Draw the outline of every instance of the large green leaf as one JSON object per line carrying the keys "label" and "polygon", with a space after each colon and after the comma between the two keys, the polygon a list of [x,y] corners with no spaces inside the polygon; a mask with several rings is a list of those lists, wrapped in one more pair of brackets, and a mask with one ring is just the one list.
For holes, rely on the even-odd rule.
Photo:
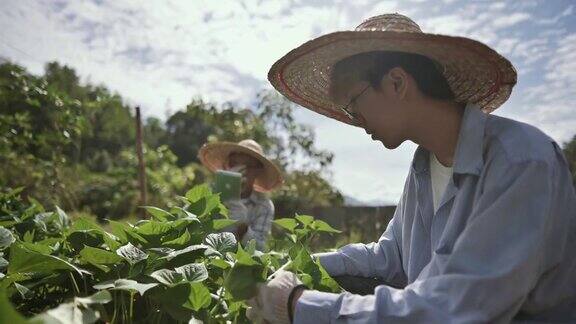
{"label": "large green leaf", "polygon": [[236,263],[228,273],[224,281],[224,287],[231,295],[236,300],[246,300],[255,296],[257,292],[257,283],[266,281],[262,278],[263,266],[258,264],[254,265],[244,265]]}
{"label": "large green leaf", "polygon": [[217,231],[227,227],[236,223],[237,221],[238,220],[228,219],[214,219],[213,222],[213,230]]}
{"label": "large green leaf", "polygon": [[182,274],[184,279],[189,282],[200,282],[206,280],[208,277],[208,272],[206,266],[202,263],[193,263],[186,265],[182,266],[174,269],[176,272]]}
{"label": "large green leaf", "polygon": [[184,278],[183,274],[178,272],[167,269],[160,269],[150,274],[150,276],[159,282],[167,286],[172,287],[183,282]]}
{"label": "large green leaf", "polygon": [[71,270],[82,274],[81,270],[68,262],[55,256],[43,254],[30,250],[15,242],[10,249],[10,259],[8,267],[8,274],[12,274],[20,272],[28,272],[49,273],[55,270]]}
{"label": "large green leaf", "polygon": [[192,245],[182,249],[171,252],[167,255],[161,258],[170,262],[171,267],[175,267],[187,264],[194,263],[198,258],[203,256],[207,250],[212,248],[206,245],[202,244],[198,244],[196,245]]}
{"label": "large green leaf", "polygon": [[153,236],[158,236],[163,235],[170,231],[172,228],[170,225],[164,222],[152,221],[145,221],[145,222],[137,226],[134,230],[140,235],[146,238]]}
{"label": "large green leaf", "polygon": [[239,243],[238,246],[238,250],[237,248],[236,258],[237,264],[250,266],[255,265],[259,265],[259,263],[252,258],[252,255],[245,251]]}
{"label": "large green leaf", "polygon": [[176,217],[169,212],[159,208],[152,206],[143,206],[140,208],[143,208],[155,218],[156,220],[161,221],[167,221],[172,220]]}
{"label": "large green leaf", "polygon": [[223,232],[221,233],[216,233],[208,234],[205,239],[206,245],[210,246],[222,254],[236,250],[237,242],[235,236],[229,232]]}
{"label": "large green leaf", "polygon": [[298,226],[298,222],[293,218],[280,218],[282,219],[277,219],[273,221],[273,223],[287,230],[292,233],[297,226]]}
{"label": "large green leaf", "polygon": [[186,246],[190,243],[191,237],[191,236],[188,230],[185,230],[183,234],[177,238],[175,239],[164,242],[162,244],[163,247],[176,248],[182,248]]}
{"label": "large green leaf", "polygon": [[295,218],[301,223],[305,226],[311,226],[314,220],[314,217],[306,215],[296,215]]}
{"label": "large green leaf", "polygon": [[133,265],[148,258],[148,254],[141,250],[136,247],[130,243],[129,243],[117,249],[116,254],[117,254],[126,260],[131,264]]}
{"label": "large green leaf", "polygon": [[[101,249],[87,246],[80,251],[80,259],[97,267],[104,266],[115,264],[120,262],[124,259],[115,253]],[[106,271],[107,267],[104,267],[103,270]]]}
{"label": "large green leaf", "polygon": [[68,233],[67,240],[76,251],[80,250],[85,246],[89,246],[96,247],[104,242],[103,233],[101,230],[91,229],[86,230],[78,230]]}
{"label": "large green leaf", "polygon": [[316,230],[321,232],[334,233],[341,233],[341,231],[337,230],[332,227],[327,223],[321,220],[315,220],[312,224],[312,228]]}
{"label": "large green leaf", "polygon": [[99,304],[105,304],[111,301],[112,301],[112,297],[110,293],[107,291],[100,291],[90,296],[84,297],[77,297],[76,296],[75,301],[84,305]]}
{"label": "large green leaf", "polygon": [[94,288],[100,290],[104,289],[119,290],[123,290],[128,291],[137,292],[142,296],[148,290],[157,286],[157,283],[140,283],[134,280],[126,279],[115,279],[117,280],[112,280],[104,282],[94,285]]}
{"label": "large green leaf", "polygon": [[210,291],[203,284],[198,282],[190,283],[190,294],[188,299],[188,303],[184,304],[184,306],[190,306],[195,311],[199,311],[200,309],[208,307],[210,305],[211,301]]}

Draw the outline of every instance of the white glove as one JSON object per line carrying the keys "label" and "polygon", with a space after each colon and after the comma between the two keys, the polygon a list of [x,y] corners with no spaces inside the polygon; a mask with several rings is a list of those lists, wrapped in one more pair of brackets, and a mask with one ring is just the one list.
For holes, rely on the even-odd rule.
{"label": "white glove", "polygon": [[246,311],[246,316],[250,321],[251,323],[258,324],[270,324],[270,322],[269,322],[264,319],[263,318],[261,313],[259,309],[254,307],[249,307]]}
{"label": "white glove", "polygon": [[294,273],[283,270],[278,270],[275,274],[274,278],[265,284],[258,284],[258,291],[256,296],[247,302],[249,305],[256,309],[253,312],[259,313],[263,319],[271,323],[290,324],[289,312],[288,307],[292,307],[288,303],[289,297],[295,287],[302,285],[302,283]]}

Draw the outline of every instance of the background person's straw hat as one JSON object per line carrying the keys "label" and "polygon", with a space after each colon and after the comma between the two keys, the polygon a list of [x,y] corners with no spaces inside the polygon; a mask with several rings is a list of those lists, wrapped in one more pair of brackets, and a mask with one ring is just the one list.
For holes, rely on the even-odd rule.
{"label": "background person's straw hat", "polygon": [[246,154],[255,158],[263,164],[264,168],[262,172],[255,181],[254,186],[254,190],[261,192],[267,192],[272,190],[279,186],[283,183],[283,178],[281,172],[277,166],[265,156],[262,147],[254,140],[247,139],[237,143],[229,142],[218,142],[203,145],[199,151],[199,158],[203,164],[212,172],[225,168],[227,161],[231,153],[241,153]]}
{"label": "background person's straw hat", "polygon": [[329,97],[329,87],[331,67],[340,60],[360,53],[374,51],[390,51],[405,52],[423,55],[436,61],[443,68],[442,72],[454,94],[457,102],[478,104],[485,113],[492,112],[508,99],[517,79],[516,71],[508,60],[483,43],[467,38],[423,33],[418,25],[408,17],[398,14],[386,14],[370,18],[362,23],[353,31],[346,31],[331,33],[309,41],[294,49],[273,64],[268,74],[268,79],[276,89],[290,100],[314,111],[349,124],[355,125]]}

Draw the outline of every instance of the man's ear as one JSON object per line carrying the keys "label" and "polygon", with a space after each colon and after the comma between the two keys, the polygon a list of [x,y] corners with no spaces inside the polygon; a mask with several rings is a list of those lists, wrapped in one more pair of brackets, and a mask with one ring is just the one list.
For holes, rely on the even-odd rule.
{"label": "man's ear", "polygon": [[399,99],[403,99],[406,95],[408,84],[409,79],[407,73],[400,67],[395,67],[388,72],[387,76],[392,83],[395,96]]}

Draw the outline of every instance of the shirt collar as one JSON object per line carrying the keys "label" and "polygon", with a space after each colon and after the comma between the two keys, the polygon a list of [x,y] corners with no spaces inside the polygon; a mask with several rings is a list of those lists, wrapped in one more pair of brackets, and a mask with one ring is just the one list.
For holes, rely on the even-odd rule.
{"label": "shirt collar", "polygon": [[[472,174],[479,175],[484,163],[483,156],[484,135],[487,116],[479,107],[473,104],[468,104],[465,109],[458,137],[457,148],[456,146],[453,170],[454,173],[463,174],[467,173]],[[429,171],[429,152],[424,147],[420,146],[416,150],[412,166],[413,172],[417,174],[422,172]]]}

